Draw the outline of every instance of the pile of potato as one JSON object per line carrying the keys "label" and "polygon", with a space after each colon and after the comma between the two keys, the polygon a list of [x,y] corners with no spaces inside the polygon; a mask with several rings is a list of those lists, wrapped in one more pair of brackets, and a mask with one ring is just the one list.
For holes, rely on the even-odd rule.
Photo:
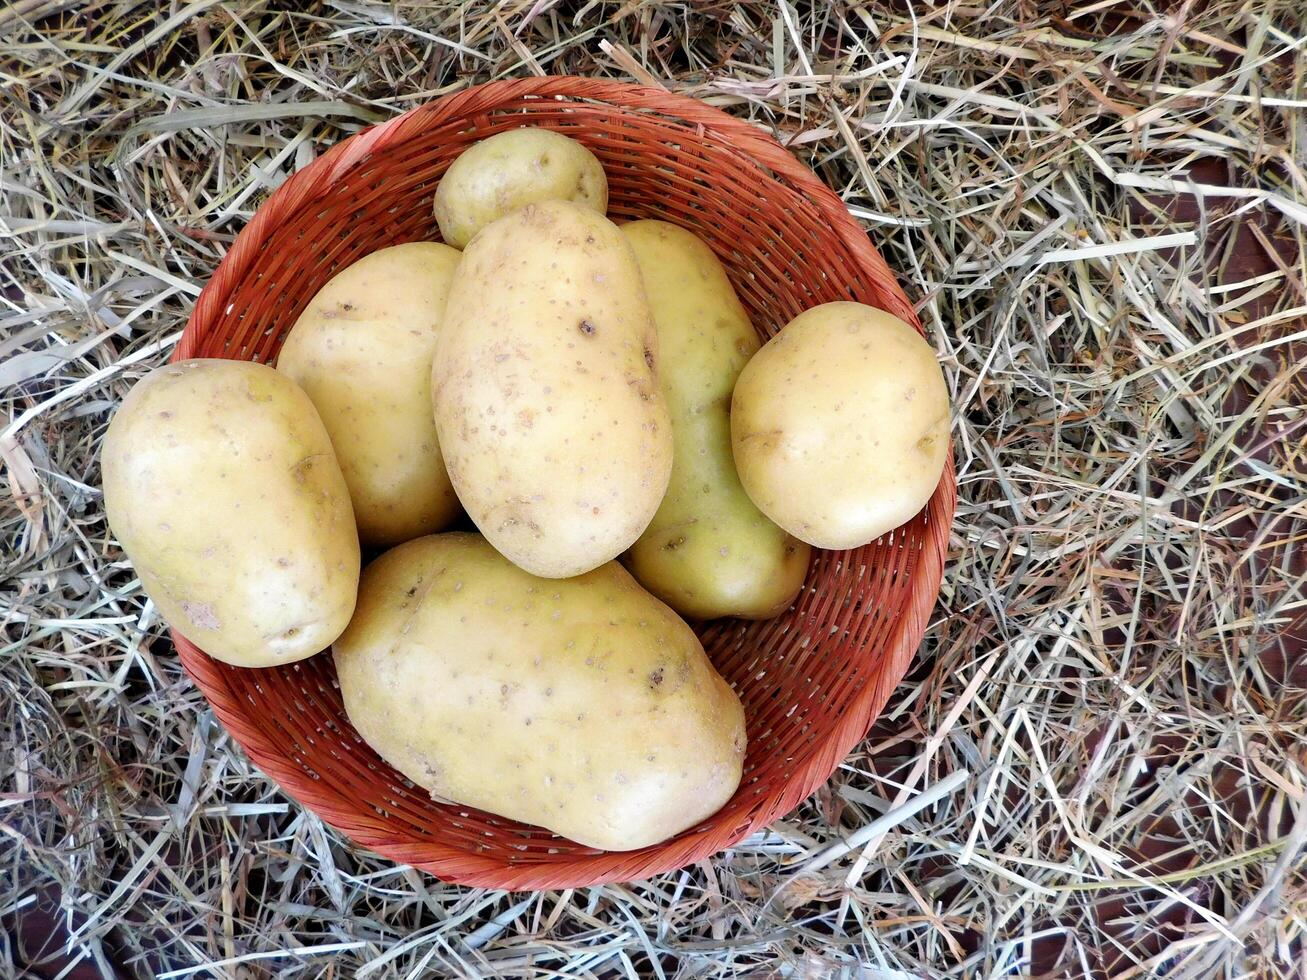
{"label": "pile of potato", "polygon": [[[193,359],[158,369],[135,386],[111,423],[102,452],[109,522],[162,616],[213,657],[244,668],[286,664],[332,647],[345,707],[357,730],[386,760],[434,796],[539,825],[589,846],[623,851],[653,844],[694,825],[724,805],[739,785],[746,745],[742,706],[681,616],[769,618],[788,608],[802,586],[812,547],[847,548],[867,543],[917,514],[937,485],[947,453],[948,393],[932,350],[911,327],[883,311],[844,301],[807,310],[762,346],[719,261],[693,233],[662,221],[609,222],[605,171],[583,145],[551,131],[524,128],[497,134],[463,153],[440,182],[433,207],[446,244],[415,242],[376,251],[340,272],[313,298],[288,335],[275,368],[237,360]],[[478,532],[453,530],[465,513]],[[361,554],[384,551],[361,570]]]}

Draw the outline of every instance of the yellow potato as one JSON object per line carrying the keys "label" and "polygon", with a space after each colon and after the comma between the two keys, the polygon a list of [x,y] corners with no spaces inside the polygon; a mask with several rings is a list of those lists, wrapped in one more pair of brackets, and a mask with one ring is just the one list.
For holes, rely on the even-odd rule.
{"label": "yellow potato", "polygon": [[431,414],[430,366],[450,283],[461,254],[447,245],[419,242],[386,248],[370,254],[338,273],[316,294],[285,339],[276,367],[299,384],[313,401],[329,434],[351,495],[360,537],[367,545],[386,546],[447,527],[457,516],[460,508],[444,467]]}
{"label": "yellow potato", "polygon": [[947,388],[933,350],[912,327],[886,312],[853,302],[836,302],[812,308],[794,319],[752,358],[741,374],[733,394],[732,437],[735,462],[743,487],[765,515],[802,540],[820,548],[845,549],[865,544],[916,516],[938,485],[948,452],[950,414]]}
{"label": "yellow potato", "polygon": [[327,647],[347,625],[354,608],[359,576],[360,550],[347,489],[325,430],[310,400],[293,382],[266,365],[204,358],[159,368],[138,383],[127,396],[108,429],[102,452],[103,490],[111,528],[134,565],[146,591],[167,621],[212,656],[237,666],[264,667],[303,659]]}
{"label": "yellow potato", "polygon": [[666,490],[672,461],[672,438],[666,405],[656,375],[657,338],[634,256],[622,233],[603,216],[568,202],[552,202],[528,207],[487,227],[468,247],[455,277],[433,363],[432,385],[436,426],[449,475],[463,506],[488,540],[512,561],[533,574],[554,578],[581,574],[623,553],[646,528]]}
{"label": "yellow potato", "polygon": [[629,568],[645,587],[682,614],[700,618],[724,617],[769,618],[786,609],[802,586],[811,549],[766,519],[745,493],[735,472],[730,437],[730,398],[737,376],[760,343],[723,269],[710,248],[690,232],[662,221],[642,220],[621,226],[635,252],[657,326],[661,356],[660,380],[672,420],[674,459],[668,491],[648,528],[629,552]]}
{"label": "yellow potato", "polygon": [[592,153],[580,143],[552,130],[533,128],[522,128],[501,132],[473,145],[456,159],[440,181],[434,199],[434,212],[445,242],[463,249],[482,228],[522,207],[553,200],[570,201],[604,215],[609,193],[604,169]]}
{"label": "yellow potato", "polygon": [[333,648],[343,702],[352,724],[380,755],[435,797],[541,826],[588,846],[620,851],[649,846],[692,826],[725,805],[740,782],[745,743],[742,706],[728,684],[715,672],[694,634],[672,611],[647,593],[615,562],[569,580],[542,580],[512,565],[477,534],[450,533],[413,540],[382,555],[365,570],[355,617]]}

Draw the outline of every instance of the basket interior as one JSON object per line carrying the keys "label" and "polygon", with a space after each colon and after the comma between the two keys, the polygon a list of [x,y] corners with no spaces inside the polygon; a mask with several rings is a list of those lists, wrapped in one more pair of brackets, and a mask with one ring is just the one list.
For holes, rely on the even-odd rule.
{"label": "basket interior", "polygon": [[[445,169],[465,146],[500,130],[526,124],[551,127],[586,143],[607,169],[613,219],[660,218],[693,230],[714,248],[764,339],[805,308],[832,300],[854,299],[905,315],[906,301],[892,282],[875,281],[814,202],[710,130],[663,114],[575,100],[521,98],[489,113],[430,125],[358,163],[263,239],[252,273],[235,284],[218,316],[198,328],[196,355],[273,361],[282,339],[310,298],[334,273],[374,249],[415,240],[438,240],[431,195]],[[815,552],[802,594],[786,613],[768,622],[715,621],[697,629],[711,660],[739,693],[747,714],[749,747],[741,789],[722,811],[674,841],[624,859],[642,871],[670,868],[717,850],[790,809],[826,778],[865,729],[902,675],[921,628],[905,643],[901,620],[911,601],[911,575],[931,530],[930,508],[909,524],[867,547],[845,552]],[[377,757],[345,719],[329,655],[261,671],[226,667],[180,642],[184,657],[224,720],[264,769],[334,824],[373,848],[454,878],[442,857],[459,852],[482,860],[463,880],[500,883],[487,868],[565,864],[556,881],[580,883],[618,876],[598,853],[540,830],[469,809],[437,803]]]}

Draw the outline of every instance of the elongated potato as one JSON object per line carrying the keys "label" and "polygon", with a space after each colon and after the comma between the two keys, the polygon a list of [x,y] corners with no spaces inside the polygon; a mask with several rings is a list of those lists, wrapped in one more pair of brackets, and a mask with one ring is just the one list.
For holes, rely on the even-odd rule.
{"label": "elongated potato", "polygon": [[524,206],[552,200],[570,201],[604,215],[609,194],[603,166],[583,144],[552,130],[525,127],[499,133],[471,146],[454,161],[439,183],[434,199],[434,212],[445,242],[463,249],[482,228]]}
{"label": "elongated potato", "polygon": [[451,280],[461,257],[459,251],[442,244],[418,242],[386,248],[368,255],[334,276],[316,295],[293,326],[278,356],[277,368],[300,385],[314,403],[329,434],[349,490],[362,543],[384,547],[447,527],[461,511],[441,458],[431,411],[430,366]]}
{"label": "elongated potato", "polygon": [[262,667],[303,659],[327,647],[347,625],[354,608],[359,574],[360,550],[348,493],[326,432],[310,400],[293,382],[266,365],[204,358],[156,369],[133,388],[113,419],[103,443],[102,464],[105,505],[110,525],[134,566],[145,589],[166,620],[213,657],[238,666]]}
{"label": "elongated potato", "polygon": [[799,538],[819,548],[841,549],[861,546],[911,519],[922,509],[937,486],[947,458],[950,414],[947,388],[933,349],[910,325],[887,312],[854,302],[833,302],[805,311],[783,328],[746,365],[733,391],[732,450],[743,487],[764,514]]}
{"label": "elongated potato", "polygon": [[542,580],[512,565],[477,534],[449,533],[413,540],[382,555],[365,570],[355,618],[333,648],[344,705],[352,724],[380,755],[438,799],[453,801],[540,826],[589,846],[621,851],[652,845],[701,821],[726,803],[740,782],[745,743],[742,706],[727,683],[714,671],[693,632],[669,609],[643,590],[616,562],[569,580]]}
{"label": "elongated potato", "polygon": [[487,227],[467,248],[452,287],[433,362],[432,385],[436,426],[449,475],[462,504],[487,539],[513,562],[536,575],[561,578],[581,574],[623,553],[647,527],[667,487],[672,457],[672,438],[667,410],[656,376],[657,337],[634,256],[621,232],[603,216],[565,201],[530,206]]}
{"label": "elongated potato", "polygon": [[639,582],[682,614],[700,618],[722,617],[769,618],[785,610],[802,586],[811,549],[769,521],[746,495],[735,471],[730,438],[730,398],[737,376],[760,345],[746,313],[713,251],[691,232],[664,222],[646,219],[621,226],[636,254],[658,331],[661,356],[660,380],[672,420],[674,459],[668,492],[649,526],[628,554],[630,568]]}

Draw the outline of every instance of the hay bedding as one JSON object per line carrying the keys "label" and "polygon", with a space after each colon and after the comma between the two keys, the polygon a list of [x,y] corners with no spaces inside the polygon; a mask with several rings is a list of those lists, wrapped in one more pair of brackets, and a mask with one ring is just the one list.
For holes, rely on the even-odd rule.
{"label": "hay bedding", "polygon": [[[4,396],[0,690],[0,975],[411,977],[680,977],[1301,976],[1306,949],[1304,690],[1307,293],[1302,242],[1307,211],[1307,17],[1299,0],[959,4],[583,3],[157,3],[16,1],[0,12],[0,376]],[[261,200],[289,173],[359,126],[470,83],[528,71],[636,77],[705,99],[775,132],[842,194],[919,301],[954,390],[961,497],[951,567],[921,659],[866,742],[793,817],[709,863],[648,882],[558,893],[506,894],[454,887],[356,851],[253,771],[179,670],[166,636],[103,522],[95,451],[114,403],[170,351],[198,289]]]}

